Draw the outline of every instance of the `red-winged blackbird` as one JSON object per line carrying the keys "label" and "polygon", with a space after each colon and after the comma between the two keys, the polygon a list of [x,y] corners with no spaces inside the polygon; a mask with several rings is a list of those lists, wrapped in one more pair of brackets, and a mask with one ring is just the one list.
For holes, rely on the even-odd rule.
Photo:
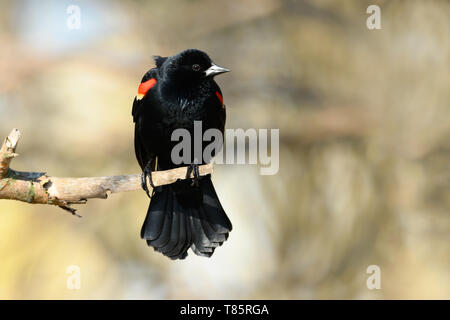
{"label": "red-winged blackbird", "polygon": [[214,76],[229,71],[214,64],[206,53],[195,49],[189,49],[170,57],[154,56],[156,67],[145,73],[138,90],[138,95],[134,100],[132,113],[135,124],[135,151],[138,162],[143,171],[142,178],[142,186],[149,196],[145,181],[148,176],[152,187],[151,174],[153,170],[164,170],[189,165],[187,177],[194,173],[194,179],[179,180],[172,184],[153,188],[152,195],[146,218],[141,230],[141,238],[145,239],[148,245],[172,259],[184,259],[190,247],[196,255],[210,257],[214,252],[215,248],[223,244],[232,228],[231,223],[221,205],[212,183],[210,175],[198,177],[198,164],[194,162],[193,155],[190,163],[174,164],[171,158],[172,148],[179,142],[171,140],[172,131],[179,128],[188,129],[192,140],[194,136],[194,121],[202,121],[202,137],[204,131],[210,128],[219,129],[223,134],[225,125],[226,113],[220,88],[214,80]]}

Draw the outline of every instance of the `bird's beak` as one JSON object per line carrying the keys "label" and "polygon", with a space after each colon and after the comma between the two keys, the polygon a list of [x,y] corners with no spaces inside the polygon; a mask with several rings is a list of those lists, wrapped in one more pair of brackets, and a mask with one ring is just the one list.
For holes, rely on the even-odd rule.
{"label": "bird's beak", "polygon": [[205,75],[206,77],[210,76],[214,76],[219,74],[228,72],[231,70],[215,65],[213,62],[211,66],[211,67],[205,71]]}

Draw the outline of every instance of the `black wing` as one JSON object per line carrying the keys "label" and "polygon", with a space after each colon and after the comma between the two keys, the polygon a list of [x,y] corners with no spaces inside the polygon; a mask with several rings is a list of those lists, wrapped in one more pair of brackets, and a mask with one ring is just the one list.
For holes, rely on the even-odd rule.
{"label": "black wing", "polygon": [[147,152],[145,147],[143,143],[141,135],[140,135],[138,126],[136,123],[135,128],[134,142],[135,154],[138,162],[142,170],[144,168],[148,162],[150,160],[154,158],[154,155]]}
{"label": "black wing", "polygon": [[[144,99],[137,100],[137,96],[134,100],[132,108],[132,115],[135,126],[134,144],[136,157],[139,164],[142,169],[143,169],[149,161],[155,158],[154,153],[146,148],[144,143],[143,138],[140,133],[141,132],[140,123],[140,119],[143,115],[143,111],[145,102]],[[146,73],[142,79],[141,83],[153,78],[157,79],[158,71],[155,67]]]}
{"label": "black wing", "polygon": [[[137,123],[138,118],[141,113],[143,106],[143,99],[139,100],[135,98],[133,103],[132,110],[132,114],[134,123]],[[141,83],[142,83],[152,78],[158,80],[158,70],[157,68],[153,68],[148,71],[143,77],[141,81]]]}

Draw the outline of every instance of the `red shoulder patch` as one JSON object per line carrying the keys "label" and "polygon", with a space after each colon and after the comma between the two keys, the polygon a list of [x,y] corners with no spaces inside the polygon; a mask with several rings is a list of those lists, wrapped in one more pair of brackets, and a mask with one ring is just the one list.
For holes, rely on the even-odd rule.
{"label": "red shoulder patch", "polygon": [[223,98],[219,91],[216,91],[216,95],[220,101],[222,105],[222,107],[224,103]]}
{"label": "red shoulder patch", "polygon": [[138,92],[137,97],[138,100],[142,99],[149,90],[157,83],[156,79],[152,78],[142,83],[141,83],[138,88]]}

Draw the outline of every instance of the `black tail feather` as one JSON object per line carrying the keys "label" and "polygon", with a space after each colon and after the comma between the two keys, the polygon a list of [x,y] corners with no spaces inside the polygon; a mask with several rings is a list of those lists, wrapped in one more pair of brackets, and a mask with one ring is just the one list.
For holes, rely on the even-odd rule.
{"label": "black tail feather", "polygon": [[157,248],[156,250],[164,254],[167,254],[173,250],[177,245],[180,239],[180,220],[181,212],[173,205],[176,204],[172,201],[167,208],[166,212],[172,212],[172,222],[169,237],[169,242],[162,246]]}
{"label": "black tail feather", "polygon": [[178,206],[178,202],[174,202],[173,211],[177,218],[178,222],[178,232],[175,231],[172,235],[175,245],[171,249],[164,252],[160,251],[164,254],[172,258],[178,258],[183,253],[182,249],[186,244],[186,221],[185,217],[183,213]]}
{"label": "black tail feather", "polygon": [[145,221],[141,230],[141,238],[148,240],[155,240],[160,236],[162,229],[166,216],[165,212],[168,200],[169,193],[157,193],[153,195],[155,201],[151,201],[149,206],[148,213],[150,212],[153,214],[147,214]]}
{"label": "black tail feather", "polygon": [[[147,240],[147,244],[154,247],[156,249],[160,248],[164,246],[169,242],[171,233],[171,229],[173,214],[172,210],[173,198],[172,194],[168,193],[162,200],[166,202],[165,206],[164,215],[164,222],[161,229],[160,234],[156,239],[152,240]],[[150,208],[152,203],[155,201],[151,201]],[[152,228],[151,224],[148,225]]]}
{"label": "black tail feather", "polygon": [[210,257],[214,252],[215,248],[222,245],[227,239],[232,226],[221,205],[209,176],[200,179],[200,186],[187,189],[184,185],[178,186],[169,185],[161,187],[153,196],[141,232],[141,237],[146,240],[148,245],[172,259],[184,259],[190,247],[196,255]]}
{"label": "black tail feather", "polygon": [[192,233],[189,224],[189,216],[185,214],[183,214],[184,218],[184,223],[186,234],[186,236],[185,241],[178,254],[170,257],[172,259],[184,259],[188,255],[187,252],[192,242]]}

